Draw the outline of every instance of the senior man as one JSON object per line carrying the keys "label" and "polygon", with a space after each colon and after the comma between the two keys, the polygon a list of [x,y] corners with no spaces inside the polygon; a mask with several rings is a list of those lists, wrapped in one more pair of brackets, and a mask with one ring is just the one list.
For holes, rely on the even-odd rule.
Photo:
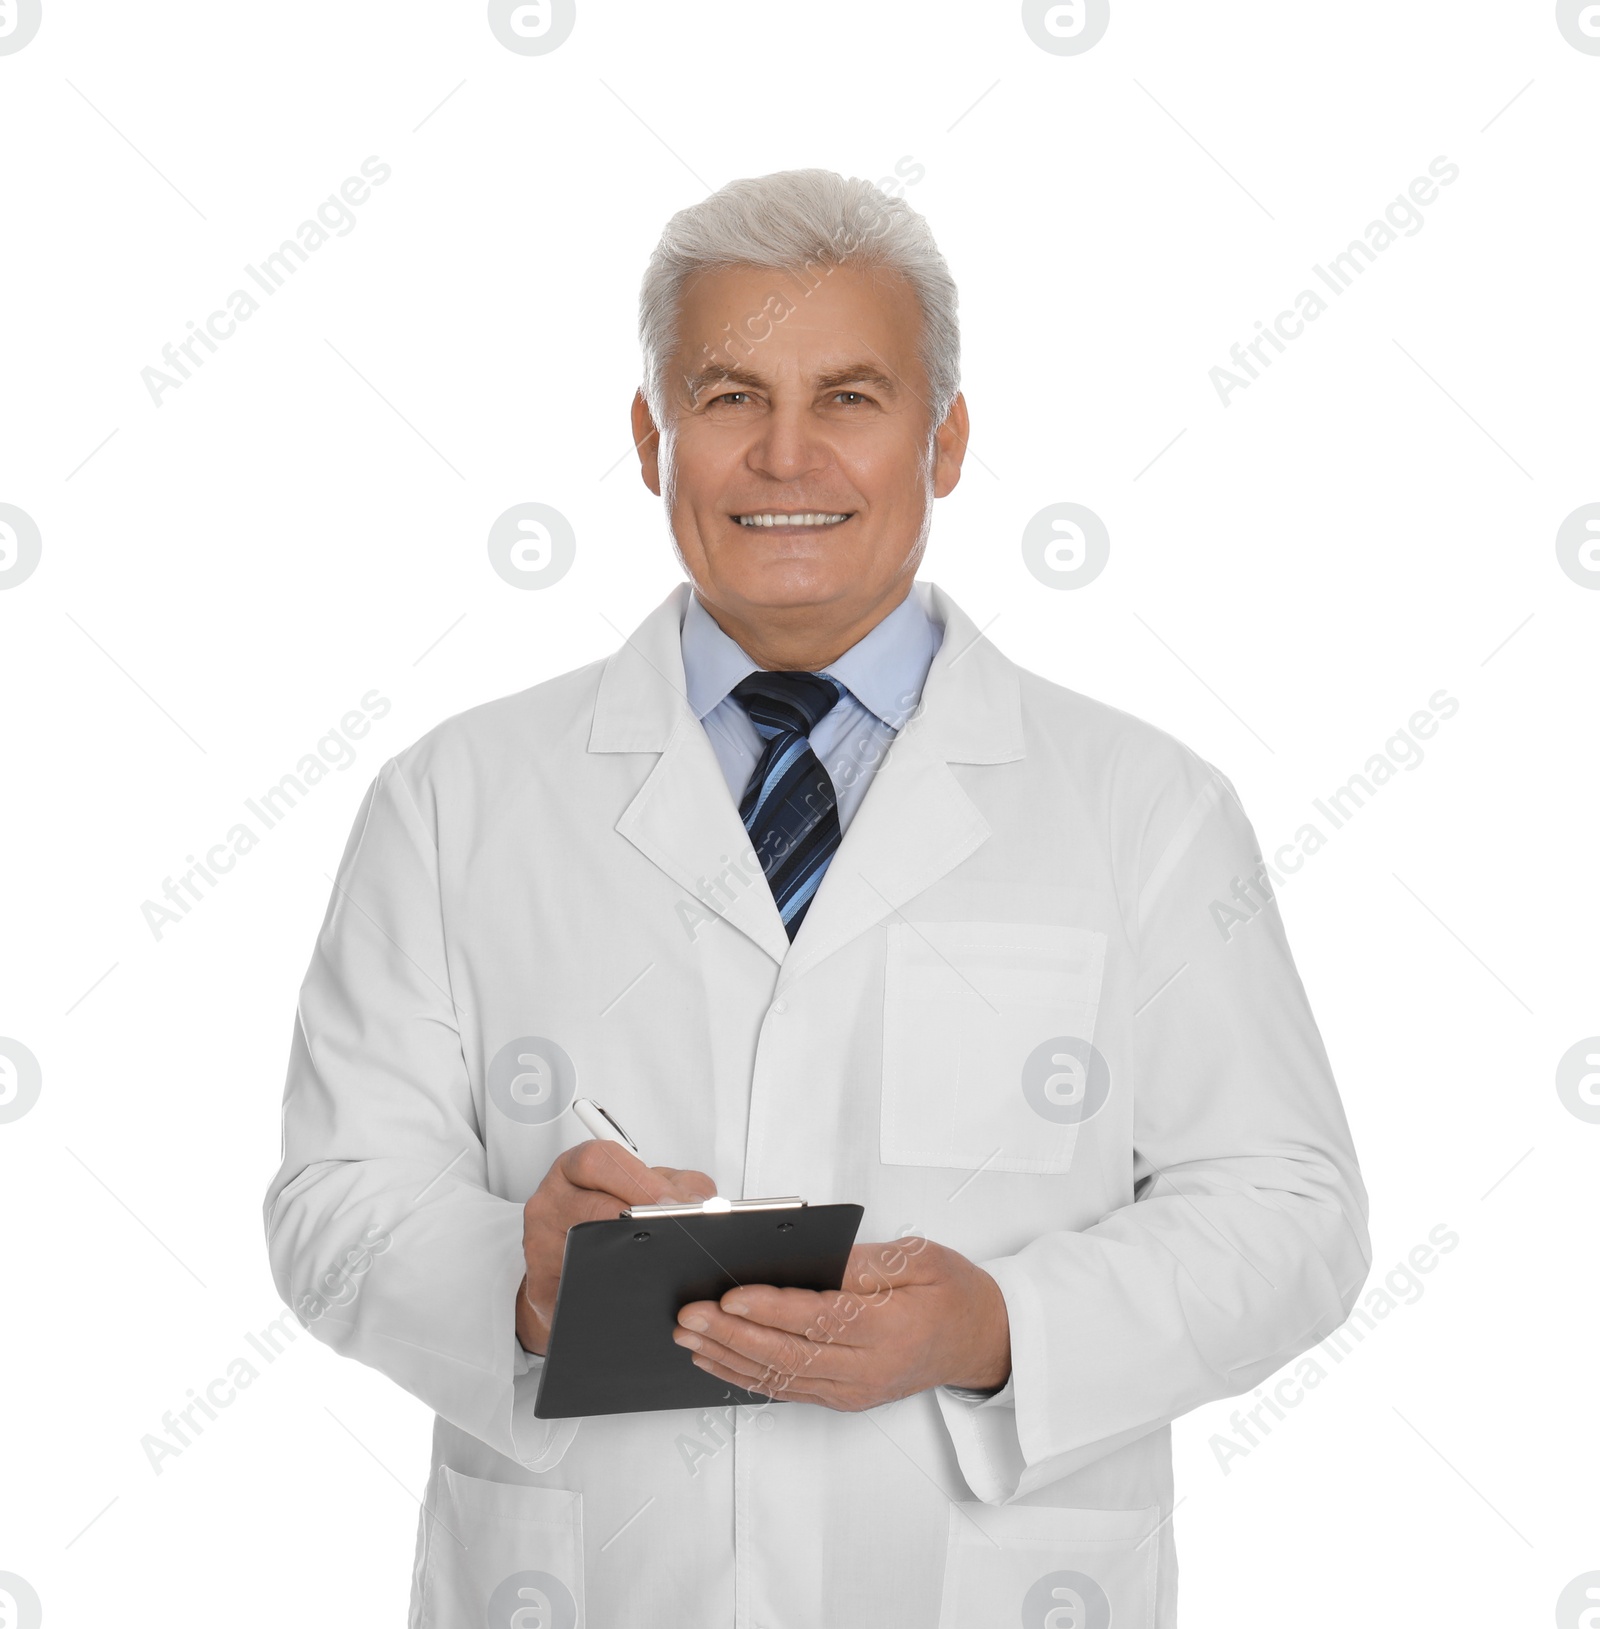
{"label": "senior man", "polygon": [[[275,1283],[322,1340],[397,1380],[438,1415],[413,1580],[410,1624],[595,1629],[639,1623],[773,1629],[1098,1628],[1176,1623],[1170,1421],[1204,1402],[1247,1391],[1342,1323],[1370,1268],[1367,1202],[1343,1111],[1246,816],[1227,777],[1160,730],[1014,666],[941,588],[917,578],[936,500],[956,486],[967,441],[953,281],[923,219],[866,183],[810,169],[735,182],[669,222],[641,289],[644,384],[631,409],[644,481],[660,497],[685,576],[611,657],[448,719],[381,767],[360,808],[300,999],[285,1097],[283,1162],[265,1203]],[[863,1230],[839,1295],[748,1285],[683,1309],[663,1362],[695,1363],[746,1400],[735,1406],[541,1420],[533,1411],[569,1226],[716,1191],[863,1204]],[[585,1136],[569,1107],[575,1093],[597,1097],[660,1167]],[[507,1071],[531,1063],[540,1091],[507,1096]],[[354,1288],[329,1307],[317,1287],[344,1277]]]}

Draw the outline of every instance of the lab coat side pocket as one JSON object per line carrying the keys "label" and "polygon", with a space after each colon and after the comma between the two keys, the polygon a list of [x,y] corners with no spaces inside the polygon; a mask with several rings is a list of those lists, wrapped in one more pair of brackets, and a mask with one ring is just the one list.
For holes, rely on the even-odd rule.
{"label": "lab coat side pocket", "polygon": [[1155,1629],[1159,1506],[1127,1511],[1010,1505],[998,1508],[977,1502],[952,1504],[948,1520],[946,1568],[937,1629],[970,1629],[977,1624],[1021,1624],[1027,1629]]}
{"label": "lab coat side pocket", "polygon": [[884,1164],[1060,1174],[1069,1171],[1080,1125],[1100,1108],[1110,1087],[1106,1066],[1093,1046],[1108,936],[1099,931],[1049,923],[955,921],[889,924],[885,964],[880,1155]]}
{"label": "lab coat side pocket", "polygon": [[585,1629],[581,1493],[556,1488],[502,1483],[467,1476],[441,1465],[435,1491],[435,1508],[430,1514],[419,1629],[460,1629],[467,1625],[503,1629],[536,1623],[542,1629]]}

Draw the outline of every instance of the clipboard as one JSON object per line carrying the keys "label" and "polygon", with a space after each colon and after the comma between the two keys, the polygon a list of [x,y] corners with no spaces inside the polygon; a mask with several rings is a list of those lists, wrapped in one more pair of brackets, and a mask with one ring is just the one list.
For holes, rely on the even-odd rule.
{"label": "clipboard", "polygon": [[672,1341],[679,1308],[694,1300],[714,1300],[741,1284],[766,1284],[825,1292],[839,1290],[864,1210],[860,1204],[810,1205],[797,1197],[635,1206],[614,1219],[577,1223],[567,1233],[560,1282],[533,1413],[543,1419],[742,1404],[764,1405],[777,1400],[733,1385],[693,1365],[691,1352]]}

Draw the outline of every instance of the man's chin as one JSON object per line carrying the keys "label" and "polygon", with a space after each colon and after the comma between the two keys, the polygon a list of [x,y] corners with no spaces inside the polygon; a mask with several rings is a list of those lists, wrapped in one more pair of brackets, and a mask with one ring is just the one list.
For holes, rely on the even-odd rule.
{"label": "man's chin", "polygon": [[720,604],[747,616],[781,616],[786,612],[798,616],[853,598],[863,589],[859,579],[832,572],[803,572],[799,570],[773,570],[750,575],[743,573],[732,580],[722,577],[707,583],[700,597],[710,604]]}
{"label": "man's chin", "polygon": [[836,561],[774,557],[758,561],[741,561],[737,570],[722,572],[712,566],[705,574],[702,597],[710,602],[762,611],[800,610],[827,605],[860,594],[863,585],[860,573]]}

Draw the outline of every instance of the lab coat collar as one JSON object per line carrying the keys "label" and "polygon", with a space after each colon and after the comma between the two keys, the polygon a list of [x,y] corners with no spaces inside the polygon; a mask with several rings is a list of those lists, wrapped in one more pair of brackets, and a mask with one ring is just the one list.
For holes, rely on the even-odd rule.
{"label": "lab coat collar", "polygon": [[936,882],[990,837],[990,827],[949,766],[1009,762],[1024,757],[1018,670],[939,586],[918,580],[912,590],[944,632],[918,703],[874,777],[791,945],[764,879],[729,867],[751,848],[706,733],[687,701],[680,630],[692,588],[677,584],[604,664],[589,739],[590,752],[656,752],[662,756],[616,823],[617,831],[686,891],[685,932],[694,931],[697,912],[711,909],[781,963],[780,988]]}
{"label": "lab coat collar", "polygon": [[[947,762],[988,763],[1015,761],[1023,756],[1019,687],[1016,666],[983,637],[966,613],[935,583],[917,579],[911,587],[932,619],[945,629],[914,718],[936,730]],[[687,702],[680,632],[692,592],[687,582],[677,584],[604,664],[589,743],[590,752],[664,751],[676,730],[695,717]]]}

